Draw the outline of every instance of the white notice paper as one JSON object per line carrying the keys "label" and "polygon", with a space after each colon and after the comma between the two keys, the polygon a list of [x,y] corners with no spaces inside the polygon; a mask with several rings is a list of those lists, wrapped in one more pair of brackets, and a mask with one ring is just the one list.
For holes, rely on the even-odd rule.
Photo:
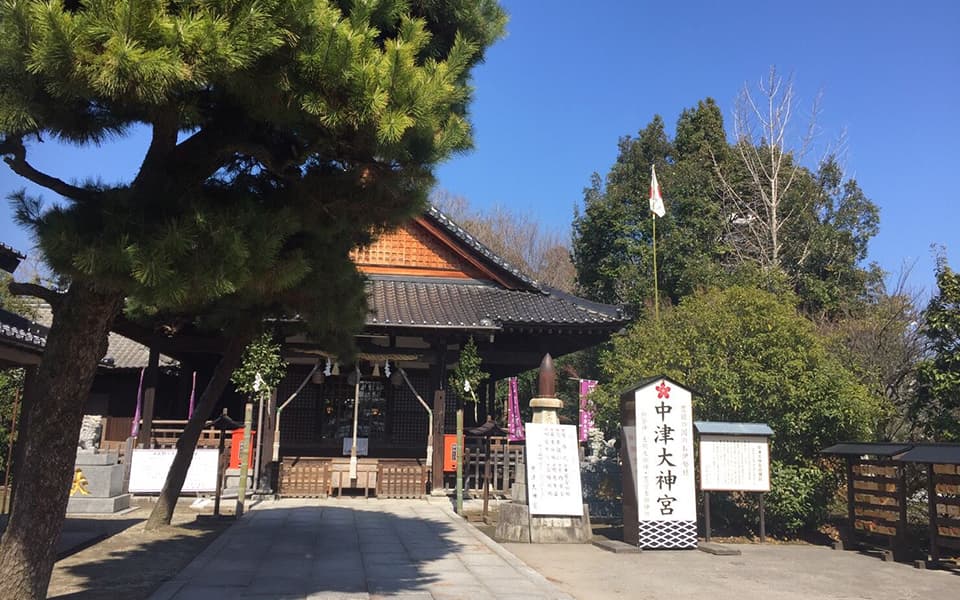
{"label": "white notice paper", "polygon": [[[156,493],[161,491],[176,453],[176,449],[134,449],[132,459],[129,484],[129,493]],[[196,449],[182,488],[182,492],[204,492],[215,491],[216,483],[218,449]]]}
{"label": "white notice paper", "polygon": [[577,441],[577,427],[572,425],[539,424],[527,423],[525,427],[526,433],[526,460],[528,495],[530,514],[537,515],[577,516],[583,515],[583,500],[581,488],[579,459]]}
{"label": "white notice paper", "polygon": [[741,436],[700,434],[700,474],[702,490],[743,491],[765,492],[770,490],[769,475],[769,458],[768,439],[763,436]]}

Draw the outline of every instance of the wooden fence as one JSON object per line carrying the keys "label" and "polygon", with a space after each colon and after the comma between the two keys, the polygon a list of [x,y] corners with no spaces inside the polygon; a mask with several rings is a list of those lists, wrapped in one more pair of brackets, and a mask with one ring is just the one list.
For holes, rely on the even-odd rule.
{"label": "wooden fence", "polygon": [[517,471],[523,464],[525,446],[520,444],[508,442],[506,438],[494,437],[490,438],[489,451],[488,457],[486,439],[470,436],[465,436],[465,444],[467,451],[464,474],[465,483],[464,488],[471,492],[482,493],[484,485],[485,464],[489,458],[490,470],[490,478],[489,483],[491,493],[503,497],[509,497],[512,484],[516,481]]}
{"label": "wooden fence", "polygon": [[356,480],[349,479],[349,458],[293,457],[284,457],[280,466],[278,493],[279,497],[327,497],[331,495],[343,495],[344,490],[362,490],[365,497],[373,490],[378,498],[421,498],[425,496],[428,479],[428,469],[419,459],[387,459],[363,458],[358,460]]}

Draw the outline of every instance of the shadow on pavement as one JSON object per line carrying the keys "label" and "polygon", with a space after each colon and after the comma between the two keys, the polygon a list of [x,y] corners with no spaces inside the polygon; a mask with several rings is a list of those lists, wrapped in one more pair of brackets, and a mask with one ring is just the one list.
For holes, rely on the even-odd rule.
{"label": "shadow on pavement", "polygon": [[[109,540],[97,539],[97,550],[104,553],[103,559],[72,563],[70,557],[56,567],[65,571],[67,581],[52,580],[48,597],[63,600],[105,600],[119,598],[145,598],[164,581],[174,576],[196,556],[198,551],[213,541],[226,526],[225,522],[198,521],[178,526],[157,534],[131,532],[131,536],[113,536],[121,531],[107,527]],[[143,521],[143,519],[102,520],[114,527],[125,525],[124,529]],[[73,527],[85,524],[74,522]]]}
{"label": "shadow on pavement", "polygon": [[[439,592],[466,597],[484,594],[484,588],[455,553],[466,544],[478,543],[471,533],[452,526],[443,513],[424,503],[421,510],[414,504],[385,506],[375,502],[358,501],[358,506],[327,506],[263,507],[253,511],[222,534],[203,553],[156,590],[152,598],[225,598],[245,596],[279,599],[365,594],[424,593]],[[130,582],[146,562],[168,561],[177,544],[177,537],[144,544],[129,552],[118,552],[98,562],[70,566],[72,573],[91,582],[91,590],[53,597],[72,600],[123,597],[145,597],[142,590],[130,590]]]}

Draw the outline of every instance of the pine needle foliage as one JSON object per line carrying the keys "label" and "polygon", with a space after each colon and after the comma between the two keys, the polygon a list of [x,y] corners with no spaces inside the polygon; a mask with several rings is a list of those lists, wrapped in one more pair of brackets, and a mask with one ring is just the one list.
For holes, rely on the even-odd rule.
{"label": "pine needle foliage", "polygon": [[[334,316],[333,323],[363,323],[362,282],[349,261],[348,250],[422,209],[436,162],[472,146],[467,110],[471,94],[469,70],[482,59],[484,49],[502,34],[506,16],[495,2],[372,0],[131,0],[39,1],[1,0],[0,5],[0,152],[15,172],[59,194],[65,201],[49,208],[21,191],[11,196],[20,223],[31,229],[51,266],[66,278],[91,280],[102,289],[120,291],[145,312],[187,313],[211,305],[296,311],[311,320],[316,330],[333,329],[318,319]],[[72,185],[35,170],[26,159],[31,147],[51,137],[90,148],[144,125],[151,130],[151,144],[134,179],[112,187],[98,183]],[[360,300],[351,317],[305,303],[338,299]],[[297,287],[329,286],[330,295]]]}

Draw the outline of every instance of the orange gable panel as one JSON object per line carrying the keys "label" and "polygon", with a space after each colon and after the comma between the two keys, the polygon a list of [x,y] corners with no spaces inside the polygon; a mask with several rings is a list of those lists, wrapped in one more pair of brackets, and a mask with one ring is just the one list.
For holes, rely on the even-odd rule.
{"label": "orange gable panel", "polygon": [[362,273],[373,274],[482,279],[491,279],[490,274],[483,271],[464,256],[465,252],[456,248],[454,243],[418,219],[402,226],[396,230],[381,236],[370,246],[353,250],[350,255]]}

